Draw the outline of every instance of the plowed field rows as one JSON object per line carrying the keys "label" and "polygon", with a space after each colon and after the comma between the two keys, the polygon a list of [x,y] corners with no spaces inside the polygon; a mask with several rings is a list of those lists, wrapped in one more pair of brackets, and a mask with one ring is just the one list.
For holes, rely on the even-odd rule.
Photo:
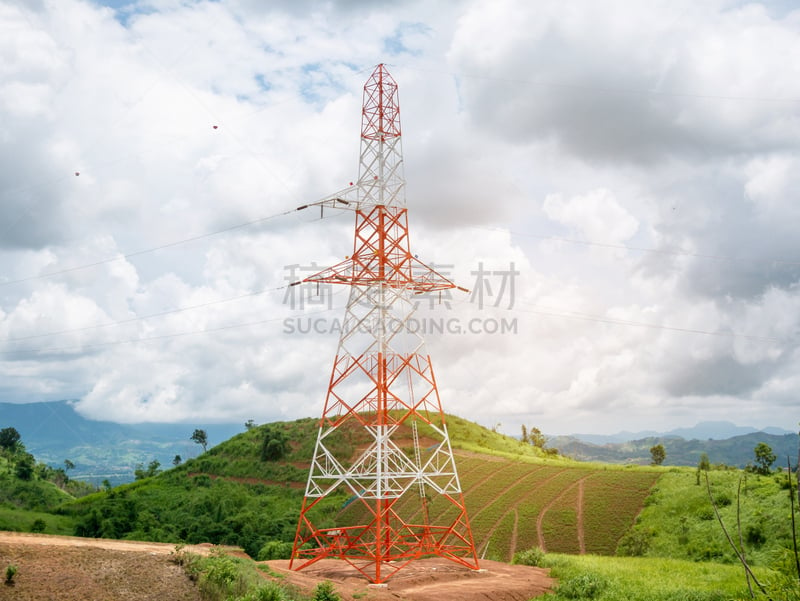
{"label": "plowed field rows", "polygon": [[[504,561],[510,560],[515,552],[539,545],[552,552],[614,554],[619,540],[632,525],[659,473],[642,470],[598,470],[580,466],[535,464],[492,457],[486,458],[455,450],[457,465],[476,547],[479,557]],[[446,499],[428,490],[428,510],[431,524],[450,525],[457,517],[457,508]],[[410,523],[423,523],[422,504],[416,488],[395,504],[395,511]],[[365,517],[358,503],[354,503],[339,515],[342,521],[357,523]]]}
{"label": "plowed field rows", "polygon": [[553,552],[613,554],[620,538],[633,523],[658,475],[654,472],[635,470],[594,470],[578,466],[544,465],[508,461],[505,466],[494,462],[489,466],[495,473],[489,478],[477,480],[475,476],[483,473],[473,465],[482,461],[479,457],[458,455],[457,460],[459,470],[464,470],[461,479],[476,545],[480,554],[503,560],[511,559],[514,552],[539,545]]}

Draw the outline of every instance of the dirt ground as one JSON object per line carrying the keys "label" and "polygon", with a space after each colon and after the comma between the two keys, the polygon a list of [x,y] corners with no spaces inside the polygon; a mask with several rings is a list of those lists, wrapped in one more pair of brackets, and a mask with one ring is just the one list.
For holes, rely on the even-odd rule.
{"label": "dirt ground", "polygon": [[526,601],[550,590],[555,583],[544,569],[484,560],[480,561],[481,571],[470,570],[447,560],[438,558],[418,560],[406,566],[389,579],[386,585],[371,585],[353,568],[340,560],[322,560],[298,572],[288,570],[289,561],[265,561],[272,570],[284,576],[284,581],[288,581],[304,590],[310,591],[322,580],[330,580],[345,601],[356,599],[371,601]]}
{"label": "dirt ground", "polygon": [[[6,566],[13,564],[19,569],[12,586],[0,584],[0,601],[108,601],[112,600],[161,601],[201,601],[197,588],[170,558],[176,546],[168,544],[0,532],[0,581],[4,577]],[[288,570],[288,561],[266,561],[269,571],[307,594],[322,580],[331,580],[344,601],[359,599],[367,601],[526,601],[547,591],[554,583],[543,569],[481,560],[481,570],[475,572],[441,558],[413,562],[393,576],[384,587],[371,585],[352,568],[338,560],[323,560],[299,572]],[[184,546],[186,551],[207,555],[212,545]]]}

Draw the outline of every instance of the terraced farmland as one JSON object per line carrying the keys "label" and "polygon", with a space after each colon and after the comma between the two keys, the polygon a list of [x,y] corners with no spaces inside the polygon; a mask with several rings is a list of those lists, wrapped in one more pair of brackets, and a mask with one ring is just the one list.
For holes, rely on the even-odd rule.
{"label": "terraced farmland", "polygon": [[[455,449],[454,452],[478,555],[486,559],[510,561],[515,552],[537,546],[547,551],[564,553],[613,555],[620,539],[633,524],[660,473],[639,468],[627,469],[606,469],[565,462],[529,462]],[[454,506],[441,496],[433,495],[428,500],[429,517],[433,524],[450,524],[457,516]],[[394,509],[410,523],[422,523],[422,504],[418,495],[411,493],[402,497]],[[337,517],[338,524],[360,523],[367,518],[358,504],[349,504]]]}
{"label": "terraced farmland", "polygon": [[[514,553],[537,545],[548,551],[574,553],[614,554],[618,541],[633,523],[659,473],[643,470],[606,470],[580,466],[528,463],[456,451],[457,463],[478,553],[487,558],[509,561]],[[432,520],[438,516],[432,511]]]}

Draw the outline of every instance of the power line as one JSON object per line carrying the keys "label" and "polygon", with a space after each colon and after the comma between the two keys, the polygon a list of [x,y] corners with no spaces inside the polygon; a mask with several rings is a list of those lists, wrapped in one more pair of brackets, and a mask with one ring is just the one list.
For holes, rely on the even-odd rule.
{"label": "power line", "polygon": [[[727,255],[718,255],[699,253],[677,249],[661,249],[599,242],[584,240],[573,239],[549,235],[521,232],[499,227],[489,227],[469,226],[473,229],[498,232],[507,232],[510,236],[535,238],[579,245],[613,249],[673,256],[685,256],[718,261],[739,262],[744,258]],[[771,259],[770,263],[791,266],[800,266],[800,261],[794,260]]]}
{"label": "power line", "polygon": [[[131,318],[104,323],[37,334],[22,337],[10,338],[5,339],[6,342],[18,342],[47,337],[93,330],[121,325],[184,312],[258,296],[270,292],[282,290],[289,288],[292,284],[285,284],[285,285],[216,300],[198,304],[186,306]],[[336,296],[342,292],[331,293],[331,296]]]}
{"label": "power line", "polygon": [[[293,213],[315,203],[310,203],[300,207],[206,233],[121,255],[52,272],[1,282],[0,286],[4,286],[32,281],[78,271],[182,245],[191,242],[208,238],[247,227]],[[471,228],[485,231],[506,232],[511,236],[543,239],[579,245],[675,256],[687,256],[709,260],[739,262],[742,258],[725,255],[714,255],[681,250],[661,249],[607,243],[585,240],[580,240],[548,235],[516,231],[499,227],[490,227],[468,226]],[[800,261],[792,260],[772,259],[770,263],[791,266],[800,266]]]}
{"label": "power line", "polygon": [[540,309],[528,310],[518,309],[526,313],[573,319],[644,328],[713,336],[718,337],[770,342],[786,342],[786,339],[738,333],[730,331],[716,331],[664,325],[630,320],[616,319],[604,316],[562,310],[536,305],[529,305]]}
{"label": "power line", "polygon": [[292,209],[261,218],[238,224],[210,232],[182,239],[150,248],[140,250],[93,262],[42,274],[1,282],[0,286],[6,286],[66,274],[114,262],[123,260],[182,245],[191,242],[208,238],[261,223],[295,212],[298,209]]}
{"label": "power line", "polygon": [[718,94],[661,90],[643,88],[619,87],[593,85],[536,80],[514,77],[505,77],[472,73],[462,71],[456,72],[451,70],[423,68],[405,65],[407,69],[423,72],[446,74],[452,77],[518,85],[522,84],[536,87],[571,90],[601,94],[625,96],[658,97],[678,98],[704,100],[717,100],[747,102],[785,103],[800,103],[800,97],[748,96],[729,94]]}
{"label": "power line", "polygon": [[[232,324],[210,328],[136,338],[83,345],[77,345],[57,347],[50,347],[31,349],[9,350],[0,351],[0,355],[35,354],[89,350],[131,344],[169,339],[236,329],[261,325],[286,319],[286,316],[277,317],[248,322]],[[305,313],[303,315],[314,315],[328,312],[334,309],[325,309],[317,311]]]}
{"label": "power line", "polygon": [[[733,339],[742,339],[756,341],[785,343],[785,339],[726,331],[717,331],[667,325],[612,318],[606,316],[572,311],[533,304],[527,304],[534,309],[519,308],[503,309],[501,311],[514,312],[617,325]],[[77,345],[0,351],[0,355],[33,354],[87,350],[168,339],[235,329],[271,323],[287,318],[280,317],[189,331],[84,345]],[[282,286],[201,304],[111,323],[13,339],[8,341],[19,341],[59,334],[83,331],[127,323],[227,302],[287,288],[289,284]],[[320,314],[329,312],[334,309],[324,309],[316,311],[303,313],[303,316]],[[470,302],[466,300],[452,303],[461,306]]]}
{"label": "power line", "polygon": [[171,309],[155,313],[94,325],[67,329],[13,338],[7,338],[6,342],[17,342],[52,336],[93,330],[116,326],[154,318],[188,311],[257,296],[270,292],[286,289],[288,285],[266,289],[208,302]]}

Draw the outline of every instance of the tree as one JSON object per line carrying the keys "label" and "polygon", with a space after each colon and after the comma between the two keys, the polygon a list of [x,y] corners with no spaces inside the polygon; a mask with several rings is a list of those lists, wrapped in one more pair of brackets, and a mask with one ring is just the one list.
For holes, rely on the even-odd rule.
{"label": "tree", "polygon": [[651,465],[662,465],[666,457],[666,450],[662,444],[656,444],[650,448],[651,458]]}
{"label": "tree", "polygon": [[531,427],[528,437],[530,444],[538,448],[543,449],[546,443],[546,439],[540,429],[536,427]]}
{"label": "tree", "polygon": [[206,431],[202,429],[195,429],[190,439],[196,443],[202,446],[204,452],[206,452],[208,440]]}
{"label": "tree", "polygon": [[529,441],[528,433],[525,424],[521,424],[521,441],[524,443],[528,443]]}
{"label": "tree", "polygon": [[65,458],[64,462],[65,468],[65,473],[69,471],[70,469],[74,469],[75,468],[75,464],[70,460]]}
{"label": "tree", "polygon": [[14,452],[17,448],[17,446],[20,441],[21,437],[18,431],[12,427],[8,427],[0,430],[0,448]]}
{"label": "tree", "polygon": [[35,464],[34,458],[30,454],[26,454],[16,462],[15,473],[18,479],[27,481],[32,479],[34,474]]}
{"label": "tree", "polygon": [[245,426],[248,431],[256,427],[258,425],[251,419],[250,419],[245,422]]}
{"label": "tree", "polygon": [[706,452],[702,452],[700,457],[697,468],[696,475],[696,484],[700,486],[700,475],[701,471],[709,472],[710,468],[710,461],[708,456]]}
{"label": "tree", "polygon": [[754,469],[755,472],[762,475],[769,475],[771,471],[771,465],[775,462],[777,457],[773,452],[770,446],[763,442],[757,444],[754,449],[755,461],[756,465]]}
{"label": "tree", "polygon": [[160,470],[160,462],[157,460],[152,460],[148,465],[147,470],[143,469],[143,464],[137,464],[134,474],[136,480],[140,480],[145,478],[152,477],[158,474]]}
{"label": "tree", "polygon": [[64,489],[64,488],[69,480],[68,476],[66,474],[65,470],[61,468],[58,468],[53,471],[52,480],[59,488]]}
{"label": "tree", "polygon": [[182,460],[181,456],[178,454],[176,454],[172,462],[174,466],[177,466],[181,464]]}
{"label": "tree", "polygon": [[261,455],[262,461],[276,461],[282,458],[288,450],[288,442],[285,434],[278,426],[268,426],[265,431],[265,435],[262,442]]}

